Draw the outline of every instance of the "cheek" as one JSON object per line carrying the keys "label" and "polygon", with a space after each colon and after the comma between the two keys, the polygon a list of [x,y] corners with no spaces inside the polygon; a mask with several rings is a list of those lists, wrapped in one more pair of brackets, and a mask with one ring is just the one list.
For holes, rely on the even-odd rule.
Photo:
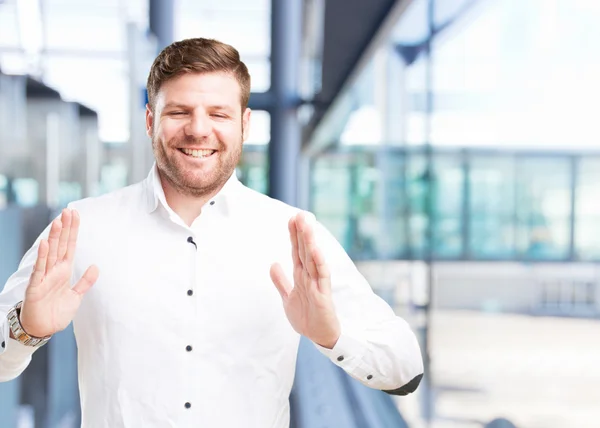
{"label": "cheek", "polygon": [[241,137],[241,126],[235,125],[219,126],[214,129],[215,134],[219,141],[220,141],[228,146],[238,144]]}
{"label": "cheek", "polygon": [[163,121],[158,127],[158,128],[154,130],[154,134],[155,138],[159,138],[160,141],[169,141],[177,135],[179,128],[175,123],[168,121]]}

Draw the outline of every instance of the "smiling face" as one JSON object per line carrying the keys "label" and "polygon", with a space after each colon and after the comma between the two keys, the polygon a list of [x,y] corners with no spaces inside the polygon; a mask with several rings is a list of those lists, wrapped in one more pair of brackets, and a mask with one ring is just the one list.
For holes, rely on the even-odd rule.
{"label": "smiling face", "polygon": [[168,80],[162,84],[155,98],[154,111],[148,106],[146,112],[146,123],[147,133],[152,139],[153,151],[161,177],[175,190],[182,195],[197,197],[215,193],[222,187],[232,174],[241,157],[243,142],[247,139],[251,111],[247,108],[242,111],[240,100],[240,85],[231,74],[222,72],[208,72],[206,73],[186,73]]}

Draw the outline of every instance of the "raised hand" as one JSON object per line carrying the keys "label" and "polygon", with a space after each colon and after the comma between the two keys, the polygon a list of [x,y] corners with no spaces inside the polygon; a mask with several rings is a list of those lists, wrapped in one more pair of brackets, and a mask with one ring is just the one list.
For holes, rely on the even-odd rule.
{"label": "raised hand", "polygon": [[97,266],[89,267],[72,289],[70,281],[73,271],[73,266],[80,221],[79,215],[76,211],[64,209],[60,218],[53,221],[47,241],[42,239],[39,244],[38,255],[30,281],[27,287],[20,315],[21,324],[26,333],[39,338],[49,336],[66,328],[73,319],[80,305],[84,295],[97,280],[99,273]]}
{"label": "raised hand", "polygon": [[288,221],[288,225],[292,247],[294,286],[292,287],[282,268],[279,264],[273,264],[270,271],[271,277],[282,298],[286,315],[295,331],[321,346],[329,349],[333,348],[339,338],[341,330],[339,321],[335,312],[332,298],[330,274],[321,251],[316,246],[313,230],[307,222],[304,214],[300,213]]}

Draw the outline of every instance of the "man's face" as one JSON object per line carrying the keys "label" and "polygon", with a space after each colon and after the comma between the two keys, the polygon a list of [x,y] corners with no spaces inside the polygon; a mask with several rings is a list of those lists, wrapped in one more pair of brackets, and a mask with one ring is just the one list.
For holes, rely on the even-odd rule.
{"label": "man's face", "polygon": [[185,195],[200,196],[210,193],[220,188],[232,174],[241,156],[243,143],[246,139],[249,131],[250,109],[246,109],[243,113],[240,104],[240,86],[232,75],[224,73],[188,73],[165,82],[161,87],[156,97],[154,113],[148,107],[146,111],[146,126],[148,136],[152,138],[153,150],[161,176],[174,188]]}

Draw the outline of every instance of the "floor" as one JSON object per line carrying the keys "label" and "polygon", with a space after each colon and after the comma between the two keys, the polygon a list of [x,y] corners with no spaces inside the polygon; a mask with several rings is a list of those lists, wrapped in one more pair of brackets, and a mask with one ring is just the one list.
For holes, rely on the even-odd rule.
{"label": "floor", "polygon": [[483,427],[495,418],[505,418],[518,428],[600,428],[600,320],[542,317],[462,311],[439,311],[432,316],[431,345],[432,375],[435,417],[429,425],[421,420],[422,393],[398,399],[398,405],[412,428],[469,428]]}

